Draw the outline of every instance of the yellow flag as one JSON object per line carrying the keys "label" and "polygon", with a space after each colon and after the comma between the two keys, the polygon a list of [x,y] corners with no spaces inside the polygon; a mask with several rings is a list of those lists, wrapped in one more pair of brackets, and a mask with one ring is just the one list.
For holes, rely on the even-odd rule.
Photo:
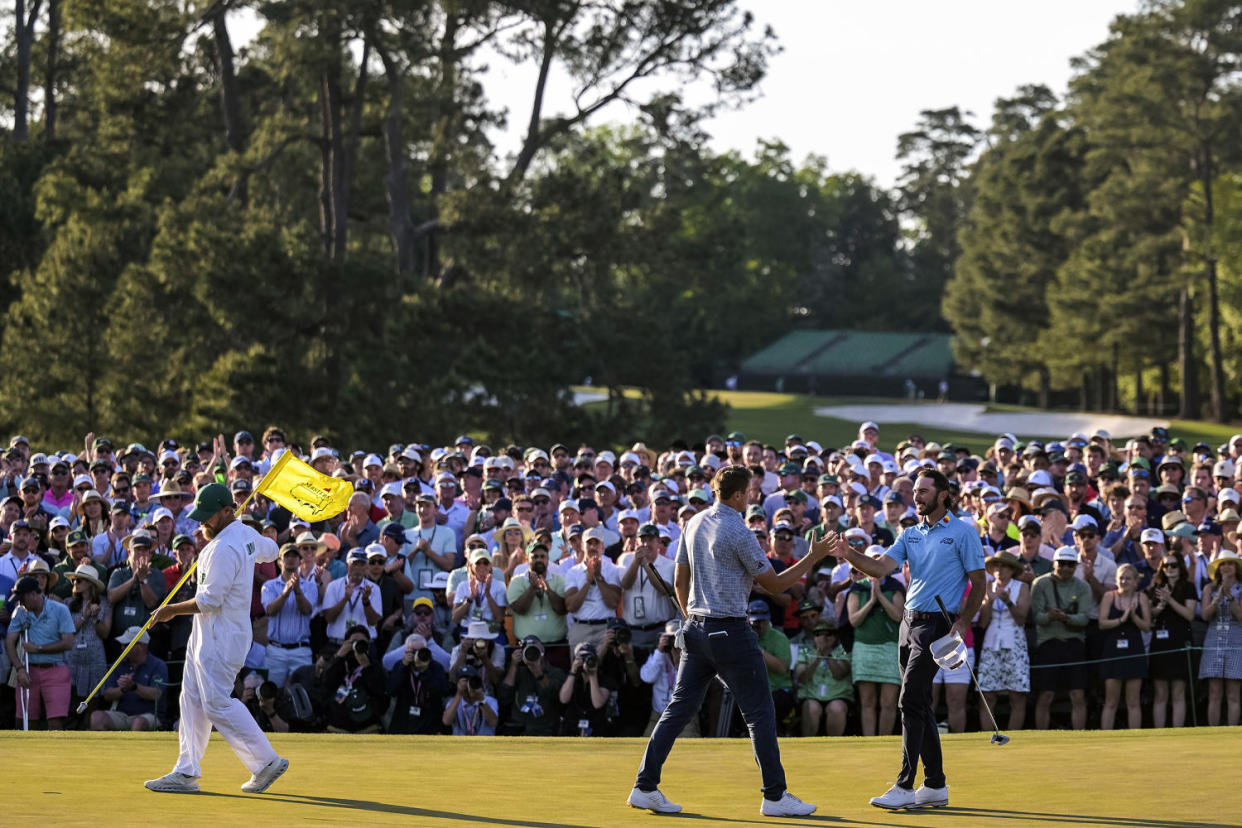
{"label": "yellow flag", "polygon": [[265,475],[255,490],[288,509],[297,516],[308,521],[316,522],[328,519],[344,511],[354,490],[350,480],[332,477],[322,474],[286,450]]}

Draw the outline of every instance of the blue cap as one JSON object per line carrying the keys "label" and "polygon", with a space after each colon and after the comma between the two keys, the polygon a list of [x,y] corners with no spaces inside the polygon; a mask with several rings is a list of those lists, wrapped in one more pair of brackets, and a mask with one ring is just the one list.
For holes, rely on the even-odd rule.
{"label": "blue cap", "polygon": [[1200,535],[1223,535],[1222,527],[1214,520],[1210,519],[1206,519],[1197,526],[1195,534]]}
{"label": "blue cap", "polygon": [[454,445],[466,444],[470,445],[474,445],[473,439],[467,435],[462,435],[455,438]]}
{"label": "blue cap", "polygon": [[406,531],[403,525],[399,523],[393,522],[385,525],[381,531],[381,535],[389,537],[404,543],[406,535]]}
{"label": "blue cap", "polygon": [[254,443],[253,435],[247,431],[243,430],[238,432],[234,436],[234,442],[238,442],[244,439],[247,439]]}
{"label": "blue cap", "polygon": [[501,497],[496,500],[492,507],[495,511],[497,509],[503,510],[512,511],[513,505],[511,500],[506,497]]}
{"label": "blue cap", "polygon": [[747,609],[747,617],[749,621],[762,620],[770,620],[771,615],[769,606],[765,601],[756,599],[750,602]]}
{"label": "blue cap", "polygon": [[858,501],[858,505],[867,505],[877,509],[882,507],[880,500],[873,495],[868,494],[860,497]]}
{"label": "blue cap", "polygon": [[905,501],[901,494],[895,491],[890,491],[884,498],[884,503],[897,503],[905,505]]}

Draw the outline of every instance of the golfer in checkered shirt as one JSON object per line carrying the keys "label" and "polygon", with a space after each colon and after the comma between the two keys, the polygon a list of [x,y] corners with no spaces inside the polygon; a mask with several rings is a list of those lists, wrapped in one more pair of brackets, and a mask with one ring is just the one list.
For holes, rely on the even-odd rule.
{"label": "golfer in checkered shirt", "polygon": [[709,683],[719,675],[736,699],[751,734],[755,755],[762,771],[762,816],[798,816],[812,814],[817,807],[788,793],[778,746],[775,713],[762,654],[756,637],[746,620],[747,599],[755,581],[771,594],[779,594],[790,588],[827,556],[840,554],[840,542],[835,535],[814,544],[807,556],[777,575],[742,517],[751,473],[743,467],[727,467],[713,478],[717,503],[690,519],[679,541],[675,574],[677,598],[688,620],[683,629],[682,657],[671,699],[652,733],[628,804],[659,813],[677,813],[682,807],[668,800],[658,789],[661,769],[677,736],[690,719],[697,715]]}

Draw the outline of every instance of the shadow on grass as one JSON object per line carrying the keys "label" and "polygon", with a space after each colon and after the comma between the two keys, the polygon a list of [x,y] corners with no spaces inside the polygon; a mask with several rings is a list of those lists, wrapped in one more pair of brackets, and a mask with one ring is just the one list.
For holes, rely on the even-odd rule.
{"label": "shadow on grass", "polygon": [[[580,824],[574,823],[551,822],[487,816],[373,801],[289,794],[263,795],[263,798],[290,804],[297,804],[394,814],[425,819],[437,819],[466,821],[477,824],[509,826],[520,828],[579,828]],[[652,815],[672,819],[684,819],[714,822],[768,824],[757,820],[743,820],[710,816],[691,812],[682,812],[677,814],[666,814]],[[228,798],[252,799],[253,796],[206,791],[198,795]],[[832,818],[823,818],[823,821],[839,821]]]}
{"label": "shadow on grass", "polygon": [[1113,826],[1117,828],[1221,828],[1227,823],[1193,822],[1137,817],[1113,817],[1097,815],[1053,813],[1042,812],[958,807],[949,806],[935,809],[921,809],[909,813],[913,816],[923,817],[941,815],[989,820],[1006,820],[1060,822],[1069,821],[1084,825]]}

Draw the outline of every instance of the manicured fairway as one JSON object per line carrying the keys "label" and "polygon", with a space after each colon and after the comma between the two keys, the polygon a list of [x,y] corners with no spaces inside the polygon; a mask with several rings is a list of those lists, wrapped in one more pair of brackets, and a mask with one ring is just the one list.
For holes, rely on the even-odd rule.
{"label": "manicured fairway", "polygon": [[[612,826],[666,824],[669,819],[712,826],[790,823],[759,815],[759,775],[745,740],[684,740],[675,747],[661,788],[687,810],[681,817],[658,817],[624,805],[643,746],[642,740],[575,740],[278,735],[273,743],[293,764],[265,796],[242,795],[237,787],[249,776],[218,736],[214,736],[204,763],[203,793],[195,796],[153,794],[141,782],[169,770],[176,754],[173,734],[60,734],[5,732],[0,733],[0,799],[8,804],[11,824],[172,826],[379,825]],[[1242,746],[1239,729],[1204,728],[1178,731],[1013,733],[1009,746],[989,746],[987,733],[944,737],[951,808],[890,814],[868,806],[867,798],[883,791],[894,776],[900,756],[898,739],[783,740],[782,751],[791,790],[821,807],[805,822],[838,825],[896,825],[911,828],[1078,825],[1159,828],[1242,825],[1242,803],[1235,770]]]}

